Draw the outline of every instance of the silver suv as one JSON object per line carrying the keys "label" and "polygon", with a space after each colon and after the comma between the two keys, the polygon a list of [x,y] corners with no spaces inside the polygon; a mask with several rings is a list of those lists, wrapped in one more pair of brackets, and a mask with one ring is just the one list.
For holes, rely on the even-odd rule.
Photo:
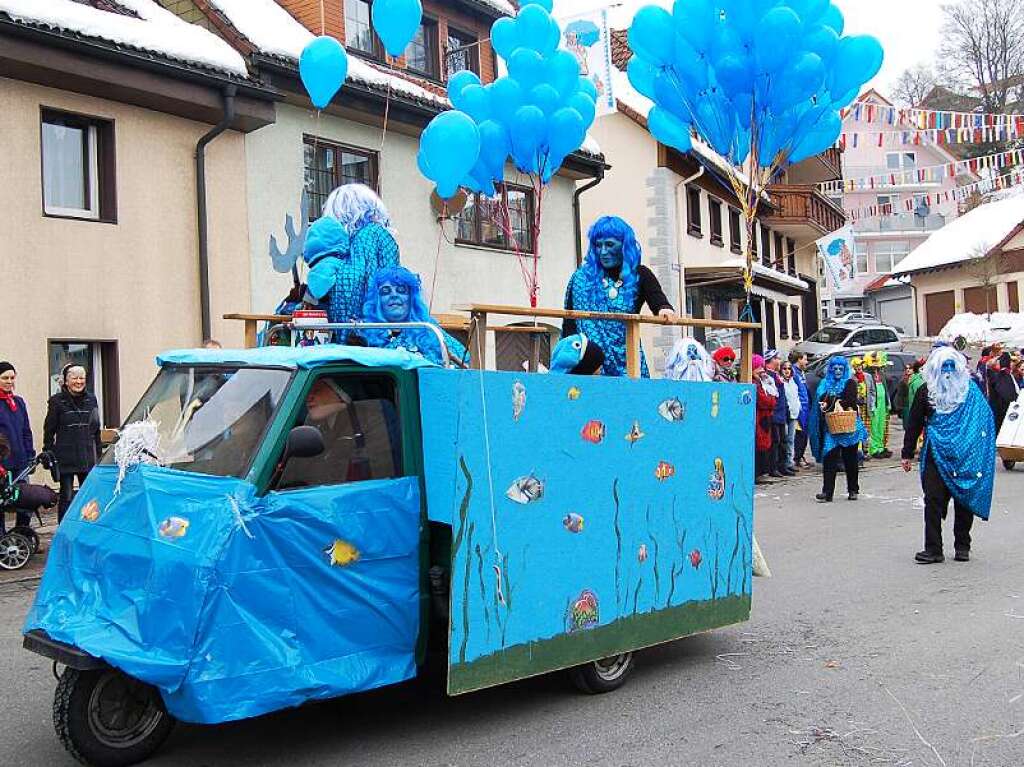
{"label": "silver suv", "polygon": [[794,347],[794,351],[806,353],[810,360],[852,350],[898,350],[903,347],[897,331],[894,327],[880,324],[862,324],[858,322],[847,322],[824,327],[807,339]]}

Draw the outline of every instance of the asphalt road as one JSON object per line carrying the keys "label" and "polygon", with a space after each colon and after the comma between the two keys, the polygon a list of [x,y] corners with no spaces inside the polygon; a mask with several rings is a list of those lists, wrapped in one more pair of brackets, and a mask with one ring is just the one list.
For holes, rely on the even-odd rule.
{"label": "asphalt road", "polygon": [[[755,580],[754,613],[750,623],[646,651],[630,684],[612,695],[585,698],[556,675],[447,700],[436,678],[236,724],[211,728],[179,726],[152,766],[273,767],[288,765],[699,765],[703,767],[773,767],[777,765],[1021,766],[1024,762],[1024,540],[1024,472],[999,473],[993,521],[976,525],[974,561],[920,567],[911,562],[922,541],[921,505],[916,477],[890,468],[866,472],[859,503],[813,504],[816,478],[773,486],[757,500],[757,533],[775,577]],[[32,594],[30,585],[0,586],[0,765],[59,767],[74,764],[57,743],[51,724],[52,680],[48,663],[19,649],[19,627]],[[951,553],[951,519],[947,524],[947,552]]]}

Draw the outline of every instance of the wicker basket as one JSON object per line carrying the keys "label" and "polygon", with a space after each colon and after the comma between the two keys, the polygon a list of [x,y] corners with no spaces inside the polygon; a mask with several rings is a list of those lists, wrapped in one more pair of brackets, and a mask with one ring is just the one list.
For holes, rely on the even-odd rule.
{"label": "wicker basket", "polygon": [[841,404],[837,402],[834,410],[826,414],[826,422],[829,432],[834,435],[845,435],[854,433],[856,430],[857,416],[857,410],[846,410],[842,408]]}

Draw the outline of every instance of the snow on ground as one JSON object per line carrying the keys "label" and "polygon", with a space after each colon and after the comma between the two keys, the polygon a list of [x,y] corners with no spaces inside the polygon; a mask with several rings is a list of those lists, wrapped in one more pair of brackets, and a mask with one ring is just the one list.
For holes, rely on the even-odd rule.
{"label": "snow on ground", "polygon": [[966,313],[954,316],[946,325],[938,335],[941,340],[952,342],[957,336],[962,336],[972,345],[987,345],[1000,342],[1008,346],[1019,348],[1024,347],[1024,313],[994,313],[988,316]]}
{"label": "snow on ground", "polygon": [[170,59],[208,67],[245,78],[248,74],[244,60],[228,43],[201,27],[183,21],[151,0],[118,0],[121,4],[137,13],[141,19],[101,10],[69,0],[0,0],[0,10],[16,21],[105,40],[123,46],[160,55]]}
{"label": "snow on ground", "polygon": [[1024,221],[1024,196],[1015,196],[984,204],[955,219],[934,233],[913,251],[900,263],[897,275],[959,263],[984,256],[1009,235],[1017,225]]}

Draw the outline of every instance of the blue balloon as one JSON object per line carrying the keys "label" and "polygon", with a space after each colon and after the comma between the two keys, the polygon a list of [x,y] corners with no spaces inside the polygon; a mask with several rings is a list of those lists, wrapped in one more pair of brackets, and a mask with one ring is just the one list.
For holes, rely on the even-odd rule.
{"label": "blue balloon", "polygon": [[806,102],[821,89],[825,79],[825,67],[819,56],[814,53],[804,52],[787,69],[776,74],[773,84],[772,101],[773,111],[782,112],[802,102]]}
{"label": "blue balloon", "polygon": [[629,81],[633,88],[642,95],[650,99],[654,99],[655,95],[655,82],[658,72],[653,66],[638,57],[633,57],[629,62],[627,69],[627,73]]}
{"label": "blue balloon", "polygon": [[[570,107],[564,107],[553,113],[550,117],[548,125],[548,142],[550,155],[548,159],[555,158],[563,158],[580,147],[586,136],[586,126],[580,113]],[[552,163],[552,170],[556,170],[561,163],[560,159],[557,166]]]}
{"label": "blue balloon", "polygon": [[758,73],[771,74],[782,68],[787,62],[796,48],[797,41],[802,31],[800,18],[789,7],[779,6],[768,11],[760,20],[758,36],[755,45],[755,68]]}
{"label": "blue balloon", "polygon": [[417,154],[417,165],[420,172],[423,176],[429,179],[432,179],[433,175],[428,162],[422,150],[422,148]]}
{"label": "blue balloon", "polygon": [[590,78],[581,75],[578,82],[579,90],[587,95],[596,103],[598,96],[598,91],[596,85]]}
{"label": "blue balloon", "polygon": [[814,53],[819,56],[826,67],[830,66],[838,49],[839,37],[832,28],[824,25],[816,25],[804,34],[803,44],[807,51]]}
{"label": "blue balloon", "polygon": [[720,22],[717,8],[711,0],[675,0],[673,11],[676,33],[698,52],[707,53],[712,49]]}
{"label": "blue balloon", "polygon": [[517,81],[509,75],[501,77],[486,87],[490,91],[493,116],[507,128],[511,126],[515,113],[525,102],[523,89]]}
{"label": "blue balloon", "polygon": [[563,97],[568,97],[578,89],[580,71],[578,59],[570,52],[566,50],[558,50],[546,61],[549,74],[549,82],[559,93]]}
{"label": "blue balloon", "polygon": [[840,9],[831,3],[818,21],[822,24],[831,28],[835,31],[838,36],[842,35],[845,28],[845,19]]}
{"label": "blue balloon", "polygon": [[479,123],[490,119],[492,115],[492,109],[490,93],[483,85],[470,85],[463,90],[459,102],[454,106],[469,115],[475,122]]}
{"label": "blue balloon", "polygon": [[534,50],[543,51],[549,38],[552,19],[547,10],[535,4],[522,7],[516,18],[517,33],[521,44]]}
{"label": "blue balloon", "polygon": [[672,65],[672,67],[678,76],[686,82],[689,90],[694,93],[705,89],[708,85],[708,64],[706,58],[681,37],[676,37]]}
{"label": "blue balloon", "polygon": [[857,89],[875,76],[881,68],[884,57],[882,46],[876,38],[866,35],[844,37],[840,40],[833,64],[830,92],[842,94],[852,89]]}
{"label": "blue balloon", "polygon": [[547,127],[548,121],[541,109],[533,105],[526,105],[517,110],[510,133],[513,158],[518,169],[527,173],[535,173],[539,171],[539,161],[538,154],[547,135]]}
{"label": "blue balloon", "polygon": [[555,88],[548,84],[542,83],[531,90],[529,96],[529,102],[538,107],[543,111],[545,115],[552,115],[561,105],[561,96]]}
{"label": "blue balloon", "polygon": [[800,18],[805,25],[817,22],[825,12],[829,5],[829,0],[787,0],[789,6]]}
{"label": "blue balloon", "polygon": [[481,85],[481,80],[477,74],[469,70],[463,70],[456,73],[449,78],[447,91],[449,99],[457,109],[462,109],[460,101],[464,89],[471,85]]}
{"label": "blue balloon", "polygon": [[423,10],[420,0],[374,0],[371,7],[372,24],[387,53],[394,57],[403,55],[419,28],[422,21]]}
{"label": "blue balloon", "polygon": [[510,150],[510,143],[507,130],[499,122],[492,120],[482,122],[478,126],[481,144],[478,165],[482,166],[489,178],[494,179],[502,179],[504,175],[504,169]]}
{"label": "blue balloon", "polygon": [[543,81],[546,74],[546,69],[544,60],[539,53],[534,50],[524,47],[515,50],[508,61],[508,66],[511,76],[516,79],[523,88],[529,90]]}
{"label": "blue balloon", "polygon": [[581,91],[572,95],[567,101],[566,106],[575,110],[580,114],[584,122],[585,127],[589,129],[596,119],[596,103],[585,93]]}
{"label": "blue balloon", "polygon": [[689,152],[692,146],[690,126],[665,109],[659,106],[655,106],[650,111],[648,118],[648,126],[651,133],[660,143],[670,146],[682,152]]}
{"label": "blue balloon", "polygon": [[328,36],[321,36],[314,39],[304,47],[299,59],[299,67],[300,77],[316,109],[324,109],[341,88],[347,78],[348,68],[348,58],[345,49],[335,38]]}
{"label": "blue balloon", "polygon": [[634,53],[657,67],[668,65],[672,62],[674,52],[675,32],[673,18],[665,9],[655,6],[649,5],[640,9],[635,15],[628,33],[628,45]]}
{"label": "blue balloon", "polygon": [[493,25],[491,31],[491,45],[495,52],[504,59],[508,60],[514,51],[520,47],[520,43],[517,24],[513,18],[504,17],[497,20]]}
{"label": "blue balloon", "polygon": [[754,74],[748,59],[742,59],[738,56],[727,56],[718,61],[715,67],[715,74],[718,83],[729,98],[735,100],[741,94],[749,94],[753,92],[754,82]]}
{"label": "blue balloon", "polygon": [[553,10],[553,0],[521,0],[518,4],[521,9],[531,5],[535,5],[541,7],[550,14]]}
{"label": "blue balloon", "polygon": [[431,178],[436,183],[439,196],[446,199],[454,195],[463,180],[476,164],[479,157],[481,140],[478,128],[470,116],[457,110],[449,110],[437,115],[426,128],[421,138],[421,151]]}

